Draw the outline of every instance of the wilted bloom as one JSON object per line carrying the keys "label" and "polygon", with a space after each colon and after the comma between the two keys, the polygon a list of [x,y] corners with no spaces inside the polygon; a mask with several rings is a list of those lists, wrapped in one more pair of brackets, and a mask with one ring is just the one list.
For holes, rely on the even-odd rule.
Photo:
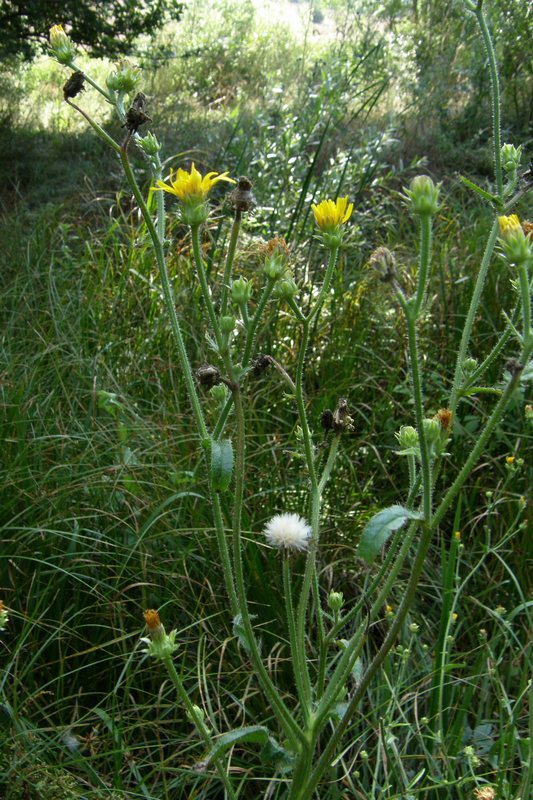
{"label": "wilted bloom", "polygon": [[307,549],[311,533],[311,528],[304,519],[297,514],[291,513],[284,513],[273,517],[265,526],[264,533],[269,544],[274,547],[302,551]]}
{"label": "wilted bloom", "polygon": [[59,63],[67,65],[73,61],[75,54],[75,50],[68,36],[61,25],[55,25],[50,29],[49,36],[50,48],[53,55]]}
{"label": "wilted bloom", "polygon": [[156,610],[150,609],[143,614],[150,636],[141,638],[142,642],[148,645],[144,652],[156,658],[163,659],[172,654],[178,647],[174,642],[178,631],[174,630],[169,634],[166,634],[165,629]]}
{"label": "wilted bloom", "polygon": [[500,238],[503,254],[510,264],[517,266],[526,265],[533,260],[533,239],[531,234],[524,232],[517,214],[508,216],[499,216]]}
{"label": "wilted bloom", "polygon": [[285,239],[281,237],[275,237],[262,247],[264,253],[265,259],[263,268],[265,273],[271,280],[276,281],[285,276],[288,269],[289,255],[289,250]]}
{"label": "wilted bloom", "polygon": [[0,600],[0,631],[5,630],[8,620],[8,610],[6,609],[2,600]]}
{"label": "wilted bloom", "polygon": [[405,190],[405,195],[410,201],[412,211],[416,214],[423,216],[430,216],[437,213],[439,206],[439,201],[440,184],[435,185],[432,179],[428,176],[416,176],[411,182],[409,188]]}

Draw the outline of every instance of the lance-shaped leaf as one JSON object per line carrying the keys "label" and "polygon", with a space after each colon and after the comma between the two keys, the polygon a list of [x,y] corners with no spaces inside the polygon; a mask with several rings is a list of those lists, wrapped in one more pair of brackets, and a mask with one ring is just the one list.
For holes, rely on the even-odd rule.
{"label": "lance-shaped leaf", "polygon": [[276,742],[269,732],[267,728],[263,726],[247,726],[241,728],[235,729],[220,736],[209,754],[207,760],[209,762],[214,758],[221,756],[224,752],[235,745],[254,743],[262,745],[261,754],[265,761],[275,762],[283,770],[289,768],[294,758],[292,754]]}
{"label": "lance-shaped leaf", "polygon": [[399,505],[394,505],[382,510],[375,515],[366,525],[358,548],[358,555],[370,564],[372,563],[393,532],[397,530],[403,526],[408,519],[423,519],[423,513],[411,510]]}
{"label": "lance-shaped leaf", "polygon": [[218,441],[211,440],[211,477],[214,490],[219,491],[227,491],[231,480],[233,467],[233,449],[231,440],[226,439]]}

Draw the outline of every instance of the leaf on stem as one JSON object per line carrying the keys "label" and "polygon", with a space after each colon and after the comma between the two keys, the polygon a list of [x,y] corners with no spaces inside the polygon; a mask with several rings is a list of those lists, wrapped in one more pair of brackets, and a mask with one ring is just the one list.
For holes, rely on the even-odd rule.
{"label": "leaf on stem", "polygon": [[393,532],[397,530],[403,526],[408,519],[423,519],[423,513],[411,510],[399,505],[393,505],[377,513],[366,525],[358,548],[358,556],[364,559],[367,563],[371,564],[374,560]]}
{"label": "leaf on stem", "polygon": [[214,491],[227,491],[231,480],[233,467],[233,449],[231,440],[226,439],[218,441],[211,440],[211,478]]}

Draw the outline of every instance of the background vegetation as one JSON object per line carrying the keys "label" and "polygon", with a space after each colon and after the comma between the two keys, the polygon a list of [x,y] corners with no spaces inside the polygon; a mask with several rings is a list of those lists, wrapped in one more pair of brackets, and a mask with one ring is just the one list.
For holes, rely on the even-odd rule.
{"label": "background vegetation", "polygon": [[[168,626],[180,630],[177,663],[196,703],[212,710],[224,727],[247,721],[266,711],[233,640],[201,475],[193,473],[196,451],[149,246],[137,243],[138,212],[123,184],[119,163],[60,99],[65,72],[43,58],[30,63],[5,63],[0,79],[2,318],[2,478],[0,594],[12,616],[0,643],[0,792],[9,800],[56,798],[216,798],[218,785],[195,766],[203,755],[170,687],[140,654],[141,611],[159,607]],[[480,202],[457,183],[458,171],[482,183],[491,173],[488,71],[472,23],[460,3],[345,0],[283,5],[283,15],[296,25],[270,23],[254,2],[226,0],[205,4],[190,0],[180,21],[137,43],[153,123],[171,167],[192,159],[199,165],[251,177],[258,206],[246,223],[236,270],[255,280],[258,241],[282,234],[290,244],[296,277],[312,281],[323,267],[313,242],[309,203],[340,191],[357,206],[331,296],[307,361],[307,391],[317,429],[321,411],[346,396],[357,422],[329,490],[321,555],[324,586],[356,598],[372,572],[353,556],[363,524],[377,509],[395,501],[408,481],[393,432],[410,421],[404,330],[388,294],[367,268],[369,254],[379,244],[393,249],[407,277],[413,268],[418,234],[401,201],[400,190],[421,168],[443,182],[444,203],[437,222],[431,314],[422,333],[428,413],[442,407],[455,361],[457,344],[489,221]],[[519,397],[434,544],[411,622],[420,630],[406,630],[350,728],[348,745],[338,764],[338,797],[466,799],[487,782],[506,800],[528,797],[533,715],[528,700],[531,592],[528,531],[531,430],[523,416],[527,397]],[[251,461],[244,524],[252,540],[276,510],[298,510],[305,488],[299,464],[286,449],[295,424],[274,378],[259,378],[249,398]],[[529,161],[532,137],[532,8],[517,0],[493,0],[488,10],[502,70],[505,141],[523,144]],[[249,592],[268,653],[280,632],[280,580],[276,559],[264,548],[246,549]],[[198,296],[184,231],[174,223],[171,268],[193,365],[208,357]],[[504,264],[495,260],[476,329],[480,355],[491,345],[514,296]],[[463,403],[453,436],[452,474],[483,424],[491,399],[481,394]],[[297,349],[285,313],[273,303],[260,346],[291,370]],[[232,767],[248,781],[244,796],[282,796],[252,751],[233,755]],[[228,234],[228,212],[222,205],[203,242],[210,269],[217,271]],[[269,662],[288,694],[292,691],[287,649],[277,646]],[[107,111],[87,91],[82,104],[106,121]],[[386,629],[377,625],[368,639],[370,653]],[[406,576],[400,576],[389,606],[396,606]],[[111,63],[103,58],[96,71],[104,80]],[[140,155],[135,163],[140,181],[145,173]],[[528,216],[527,197],[517,213]]]}

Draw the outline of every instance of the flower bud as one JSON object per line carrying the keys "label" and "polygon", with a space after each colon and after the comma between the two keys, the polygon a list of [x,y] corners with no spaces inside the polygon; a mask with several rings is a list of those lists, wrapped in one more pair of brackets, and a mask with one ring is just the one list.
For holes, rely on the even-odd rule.
{"label": "flower bud", "polygon": [[280,237],[276,237],[267,243],[264,248],[265,258],[263,269],[268,278],[274,281],[279,280],[285,273],[288,266],[289,252],[288,247],[284,239]]}
{"label": "flower bud", "polygon": [[438,200],[439,198],[440,184],[435,185],[432,179],[428,176],[416,176],[411,182],[409,189],[405,189],[405,196],[409,199],[413,213],[423,216],[430,216],[437,213],[439,206]]}
{"label": "flower bud", "polygon": [[505,143],[501,148],[501,161],[503,170],[508,174],[513,175],[518,169],[520,165],[522,147],[520,145],[518,148],[511,144]]}
{"label": "flower bud", "polygon": [[433,448],[440,443],[441,437],[441,427],[438,421],[439,420],[426,418],[422,422],[427,443],[430,448]]}
{"label": "flower bud", "polygon": [[148,156],[155,156],[159,152],[161,148],[161,144],[158,142],[157,138],[153,133],[149,132],[148,134],[143,137],[139,137],[136,141],[136,143],[144,152]]}
{"label": "flower bud", "polygon": [[68,65],[73,61],[76,53],[73,44],[61,25],[55,25],[50,29],[49,36],[50,48],[52,54],[60,64]]}
{"label": "flower bud", "polygon": [[514,214],[509,216],[499,216],[500,236],[500,240],[502,252],[507,261],[514,266],[528,265],[533,262],[533,238],[530,234],[526,234],[521,226],[520,221],[517,215]]}
{"label": "flower bud", "polygon": [[344,602],[343,592],[338,592],[332,591],[329,595],[327,601],[328,606],[332,611],[336,613],[340,612]]}
{"label": "flower bud", "polygon": [[293,278],[289,277],[279,281],[276,286],[276,292],[277,296],[288,301],[292,299],[298,292],[298,287]]}
{"label": "flower bud", "polygon": [[403,450],[409,450],[418,449],[419,445],[419,438],[418,433],[414,427],[410,426],[402,426],[396,436],[400,446]]}
{"label": "flower bud", "polygon": [[209,392],[211,396],[217,403],[222,404],[226,401],[228,394],[228,389],[223,383],[219,383],[212,386]]}
{"label": "flower bud", "polygon": [[252,292],[252,284],[245,278],[242,276],[232,282],[231,287],[231,297],[233,302],[237,305],[241,305],[246,303],[250,300]]}
{"label": "flower bud", "polygon": [[228,335],[232,333],[235,327],[236,322],[235,317],[230,315],[220,317],[220,328],[222,333]]}
{"label": "flower bud", "polygon": [[121,62],[118,68],[110,73],[106,78],[106,86],[113,92],[117,92],[122,94],[133,93],[137,87],[141,77],[139,67],[131,64],[126,60]]}
{"label": "flower bud", "polygon": [[464,377],[468,377],[478,368],[478,363],[477,359],[469,357],[464,360],[462,364],[462,370]]}

